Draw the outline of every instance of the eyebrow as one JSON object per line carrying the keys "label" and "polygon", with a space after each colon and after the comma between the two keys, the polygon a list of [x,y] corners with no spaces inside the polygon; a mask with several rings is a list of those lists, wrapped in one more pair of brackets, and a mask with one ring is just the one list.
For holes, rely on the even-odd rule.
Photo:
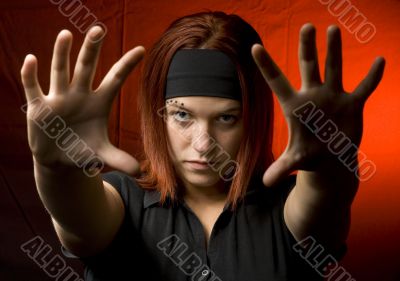
{"label": "eyebrow", "polygon": [[[241,107],[239,106],[235,106],[233,107],[228,108],[220,110],[218,111],[220,112],[226,112],[241,111]],[[167,104],[167,108],[169,106],[177,107],[175,108],[183,109],[191,113],[193,113],[193,111],[188,108],[184,106],[182,106],[178,104],[169,104],[168,106]]]}

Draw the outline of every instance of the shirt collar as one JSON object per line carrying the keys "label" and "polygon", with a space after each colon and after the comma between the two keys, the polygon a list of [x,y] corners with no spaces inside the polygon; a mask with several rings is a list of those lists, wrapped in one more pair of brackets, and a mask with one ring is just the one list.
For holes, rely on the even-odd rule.
{"label": "shirt collar", "polygon": [[145,190],[143,202],[144,208],[147,208],[155,204],[160,202],[161,196],[160,192],[157,190]]}
{"label": "shirt collar", "polygon": [[[144,196],[143,203],[144,208],[147,208],[151,206],[160,202],[161,200],[161,193],[157,190],[145,190]],[[247,199],[249,199],[257,194],[263,189],[266,187],[264,186],[261,187],[257,185],[257,186],[250,187],[246,192],[245,197]],[[223,209],[225,209],[229,206],[225,206],[225,208]],[[169,201],[167,197],[167,202]]]}

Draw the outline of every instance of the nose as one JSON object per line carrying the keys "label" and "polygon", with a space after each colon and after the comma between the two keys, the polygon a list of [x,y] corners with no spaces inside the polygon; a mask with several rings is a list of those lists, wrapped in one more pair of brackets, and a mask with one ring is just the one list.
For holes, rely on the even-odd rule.
{"label": "nose", "polygon": [[209,126],[206,124],[202,125],[198,124],[195,127],[192,140],[192,147],[198,152],[202,154],[206,153],[213,145],[216,142],[215,139],[211,136]]}

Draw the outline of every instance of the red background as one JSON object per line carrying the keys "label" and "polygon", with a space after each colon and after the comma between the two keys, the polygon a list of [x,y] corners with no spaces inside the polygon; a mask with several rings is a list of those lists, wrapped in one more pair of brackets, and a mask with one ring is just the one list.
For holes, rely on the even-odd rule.
{"label": "red background", "polygon": [[[376,34],[368,43],[360,43],[339,21],[337,16],[332,15],[323,0],[305,0],[265,1],[261,0],[229,1],[216,0],[198,1],[189,0],[155,1],[136,0],[130,1],[92,1],[81,1],[108,28],[96,75],[96,85],[111,66],[123,53],[137,45],[143,45],[148,49],[172,21],[180,16],[208,9],[236,13],[252,24],[261,36],[266,47],[289,79],[298,88],[300,84],[297,59],[298,31],[303,23],[312,22],[317,28],[317,40],[320,62],[324,62],[326,47],[326,28],[331,24],[337,24],[342,29],[344,66],[344,83],[346,91],[351,91],[366,74],[375,57],[382,54],[387,62],[383,80],[366,105],[364,116],[365,126],[361,149],[377,166],[376,174],[369,180],[362,183],[353,205],[352,225],[348,243],[348,253],[341,264],[356,280],[380,280],[391,281],[400,280],[400,194],[397,176],[398,170],[400,119],[398,87],[400,56],[400,0],[365,1],[359,0],[347,1],[357,8],[376,29]],[[74,44],[71,58],[74,63],[84,35],[58,10],[58,6],[46,0],[35,1],[7,0],[0,3],[0,219],[0,280],[52,280],[20,250],[20,245],[39,234],[53,249],[53,255],[59,253],[59,244],[50,223],[49,217],[38,199],[33,179],[31,155],[27,144],[25,114],[19,109],[25,100],[20,80],[19,71],[26,53],[34,53],[39,61],[39,78],[44,90],[48,89],[49,71],[54,40],[60,30],[66,28],[74,33]],[[110,137],[115,144],[134,155],[140,151],[138,117],[136,111],[136,96],[140,67],[133,72],[115,102],[110,121]],[[274,150],[277,155],[283,150],[287,139],[286,126],[277,106]],[[79,264],[66,260],[72,266],[81,274]]]}

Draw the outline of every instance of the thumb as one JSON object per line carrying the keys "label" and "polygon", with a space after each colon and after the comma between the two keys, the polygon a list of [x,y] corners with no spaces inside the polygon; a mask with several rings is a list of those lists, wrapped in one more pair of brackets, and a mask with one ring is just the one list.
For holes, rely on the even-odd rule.
{"label": "thumb", "polygon": [[285,177],[295,170],[294,167],[294,163],[292,159],[285,153],[284,153],[275,161],[271,164],[265,172],[263,176],[263,182],[265,186],[270,187],[276,184],[282,180]]}
{"label": "thumb", "polygon": [[136,159],[126,152],[117,148],[111,144],[108,144],[105,148],[98,151],[98,156],[108,165],[112,168],[119,170],[127,174],[132,175],[137,175],[140,171],[140,167],[139,163]]}

